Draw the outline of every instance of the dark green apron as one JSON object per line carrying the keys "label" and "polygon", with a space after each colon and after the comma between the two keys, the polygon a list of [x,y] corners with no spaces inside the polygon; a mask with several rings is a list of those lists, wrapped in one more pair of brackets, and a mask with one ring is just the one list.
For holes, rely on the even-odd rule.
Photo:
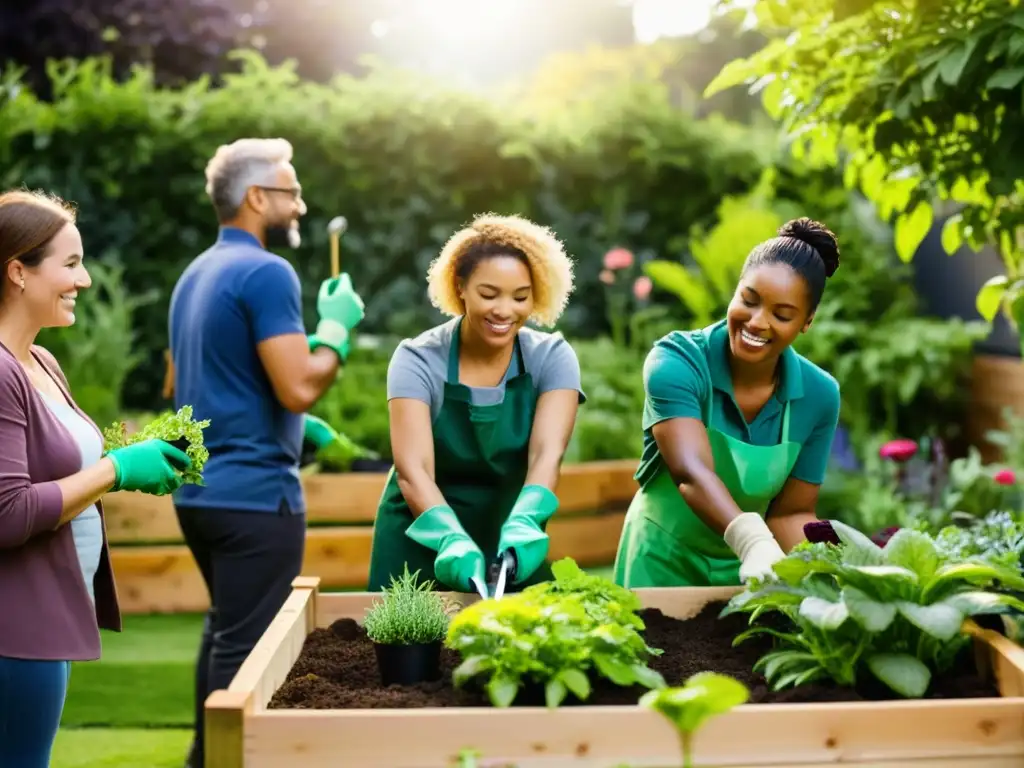
{"label": "dark green apron", "polygon": [[[473,405],[470,388],[459,383],[459,362],[460,318],[453,333],[442,406],[432,425],[436,484],[468,534],[480,548],[485,558],[485,569],[496,557],[500,531],[525,483],[528,464],[528,450],[536,404],[536,396],[532,378],[525,366],[518,337],[513,344],[520,374],[507,379],[502,403],[491,405]],[[392,576],[400,577],[407,563],[410,572],[420,570],[420,580],[434,579],[438,589],[449,590],[455,587],[438,581],[433,564],[437,553],[408,538],[404,533],[413,520],[413,516],[399,488],[396,470],[392,467],[377,510],[371,553],[368,590],[374,592],[389,586]],[[514,586],[508,579],[506,592],[512,592],[551,578],[550,566],[544,563],[529,580]]]}

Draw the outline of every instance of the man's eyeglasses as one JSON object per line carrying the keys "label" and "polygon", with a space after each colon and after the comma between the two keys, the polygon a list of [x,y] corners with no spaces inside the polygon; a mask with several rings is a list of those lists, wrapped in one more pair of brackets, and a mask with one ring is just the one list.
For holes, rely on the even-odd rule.
{"label": "man's eyeglasses", "polygon": [[265,191],[286,193],[291,195],[296,200],[301,199],[302,191],[301,185],[297,185],[293,187],[277,187],[257,185],[257,188]]}

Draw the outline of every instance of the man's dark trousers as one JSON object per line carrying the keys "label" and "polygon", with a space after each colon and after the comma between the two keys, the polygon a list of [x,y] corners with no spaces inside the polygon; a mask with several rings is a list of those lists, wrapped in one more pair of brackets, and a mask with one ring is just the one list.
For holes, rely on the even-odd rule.
{"label": "man's dark trousers", "polygon": [[204,768],[204,702],[212,691],[226,688],[290,594],[292,581],[301,572],[306,524],[304,514],[293,514],[283,502],[278,513],[187,507],[176,507],[177,516],[187,545],[195,558],[210,595],[210,608],[206,615],[195,674],[195,736],[187,764],[191,768]]}

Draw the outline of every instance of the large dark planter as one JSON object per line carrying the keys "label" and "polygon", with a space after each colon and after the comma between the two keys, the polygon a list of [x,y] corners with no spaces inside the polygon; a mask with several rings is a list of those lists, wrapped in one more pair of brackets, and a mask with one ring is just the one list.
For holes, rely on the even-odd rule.
{"label": "large dark planter", "polygon": [[440,678],[440,668],[441,640],[431,643],[400,645],[374,644],[382,685],[412,685],[422,682],[433,681]]}
{"label": "large dark planter", "polygon": [[[947,255],[941,243],[941,233],[948,216],[936,220],[936,224],[921,244],[912,262],[915,290],[920,298],[924,314],[946,319],[959,318],[970,321],[982,319],[976,308],[976,296],[982,285],[992,277],[1005,273],[1005,267],[993,248],[987,247],[976,253],[965,245],[952,255]],[[994,320],[991,334],[975,346],[978,353],[1020,357],[1020,338],[1004,316],[1000,315]]]}

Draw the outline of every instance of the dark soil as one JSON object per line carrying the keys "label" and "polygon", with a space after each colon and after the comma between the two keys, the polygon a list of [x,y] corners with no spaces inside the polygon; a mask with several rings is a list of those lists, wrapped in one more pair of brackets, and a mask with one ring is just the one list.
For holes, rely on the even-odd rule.
{"label": "dark soil", "polygon": [[[485,695],[478,689],[454,689],[451,683],[451,673],[460,662],[457,652],[442,650],[442,677],[439,681],[407,686],[381,687],[373,645],[356,621],[343,618],[327,629],[316,629],[309,637],[286,681],[273,696],[269,708],[341,709],[352,708],[401,708],[467,706],[491,706]],[[757,660],[770,646],[770,639],[751,638],[733,649],[731,640],[747,626],[746,614],[717,618],[723,604],[709,604],[698,616],[688,620],[671,619],[655,608],[640,612],[647,627],[645,633],[648,644],[665,652],[650,661],[650,666],[661,673],[670,685],[678,685],[697,672],[712,671],[730,675],[746,684],[751,690],[751,703],[863,701],[897,697],[880,684],[868,683],[858,692],[828,683],[816,683],[772,693],[761,676],[750,671]],[[994,683],[983,681],[975,670],[971,654],[966,652],[958,668],[935,680],[925,698],[968,698],[1000,696]],[[587,705],[633,705],[644,692],[644,688],[621,688],[601,678],[595,680]],[[514,705],[543,705],[543,692],[522,690]],[[564,704],[570,705],[578,701],[570,694]]]}

